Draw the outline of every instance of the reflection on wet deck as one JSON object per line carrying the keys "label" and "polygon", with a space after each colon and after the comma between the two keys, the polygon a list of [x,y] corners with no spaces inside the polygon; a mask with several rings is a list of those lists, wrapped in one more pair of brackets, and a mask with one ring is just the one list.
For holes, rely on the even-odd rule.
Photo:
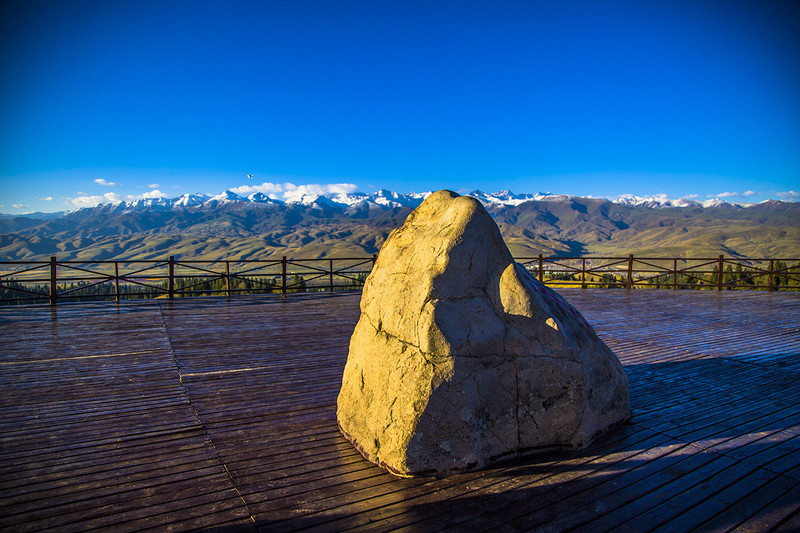
{"label": "reflection on wet deck", "polygon": [[542,456],[444,479],[397,479],[365,461],[336,430],[335,403],[351,331],[358,316],[358,294],[272,296],[21,307],[0,308],[0,528],[20,531],[56,528],[60,531],[218,528],[280,530],[304,529],[433,530],[649,530],[797,530],[800,526],[800,293],[590,290],[566,289],[560,291],[582,312],[621,359],[629,375],[634,419],[582,452]]}

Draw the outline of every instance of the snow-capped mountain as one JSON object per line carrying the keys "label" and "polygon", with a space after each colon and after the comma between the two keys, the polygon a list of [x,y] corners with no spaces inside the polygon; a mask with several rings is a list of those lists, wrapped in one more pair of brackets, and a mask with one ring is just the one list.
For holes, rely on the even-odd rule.
{"label": "snow-capped mountain", "polygon": [[[160,198],[141,199],[127,202],[120,201],[99,206],[116,211],[136,211],[146,209],[160,209],[213,208],[225,205],[257,204],[263,206],[302,206],[315,210],[360,216],[370,212],[400,208],[416,208],[431,192],[402,194],[382,188],[374,193],[337,193],[325,195],[303,193],[280,200],[259,192],[253,193],[245,197],[228,190],[213,196],[201,193],[186,194],[172,199]],[[664,195],[646,196],[623,195],[610,201],[616,204],[631,207],[662,208],[681,208],[692,207],[734,209],[752,207],[760,204],[727,201],[717,198],[701,201],[686,198],[670,199]],[[479,200],[487,207],[515,207],[528,202],[553,202],[582,198],[547,192],[517,194],[507,189],[489,194],[478,189],[467,194]]]}
{"label": "snow-capped mountain", "polygon": [[[403,194],[387,190],[366,193],[308,194],[307,190],[280,200],[258,191],[245,196],[230,190],[213,196],[199,193],[170,198],[152,198],[79,209],[50,220],[29,219],[24,217],[0,218],[0,260],[45,259],[57,254],[61,259],[160,258],[167,252],[187,257],[261,257],[268,253],[327,257],[334,253],[350,257],[376,253],[385,239],[430,192]],[[540,253],[565,255],[636,253],[696,255],[723,253],[755,257],[792,257],[800,241],[800,203],[770,201],[746,206],[718,200],[699,202],[689,199],[671,200],[661,195],[647,198],[625,196],[614,201],[546,193],[518,194],[505,190],[492,193],[473,191],[470,195],[482,201],[499,225],[510,248],[520,258]]]}
{"label": "snow-capped mountain", "polygon": [[317,195],[301,194],[297,196],[291,196],[284,202],[289,205],[294,204],[320,208],[329,207],[335,207],[347,210],[351,208],[373,208],[378,207],[388,209],[400,207],[407,207],[416,208],[431,192],[402,194],[384,189],[382,189],[374,193],[368,194],[358,192],[352,193],[337,193],[329,195]]}
{"label": "snow-capped mountain", "polygon": [[687,198],[671,199],[663,195],[645,197],[630,195],[623,195],[612,201],[620,205],[639,206],[653,208],[664,208],[675,207],[679,208],[690,207],[717,208],[747,208],[758,204],[743,202],[729,202],[719,198],[715,198],[703,201],[697,201]]}
{"label": "snow-capped mountain", "polygon": [[194,194],[185,194],[175,199],[173,206],[186,207],[192,207],[196,206],[201,205],[211,199],[209,195],[198,193]]}
{"label": "snow-capped mountain", "polygon": [[640,206],[652,208],[683,207],[702,206],[701,203],[686,198],[674,199],[670,199],[664,196],[657,196],[643,197],[631,195],[623,195],[612,201],[616,204],[630,206]]}
{"label": "snow-capped mountain", "polygon": [[246,202],[250,200],[237,194],[229,190],[223,192],[212,197],[202,205],[208,205],[215,206],[228,203],[235,202]]}
{"label": "snow-capped mountain", "polygon": [[[384,189],[372,193],[340,193],[327,195],[309,194],[301,194],[290,196],[285,200],[278,200],[258,191],[245,197],[230,190],[227,190],[213,196],[201,193],[185,194],[175,198],[150,198],[131,201],[118,201],[88,208],[81,208],[76,211],[85,211],[95,209],[117,212],[130,212],[144,210],[164,210],[194,208],[199,209],[251,204],[258,204],[262,206],[302,206],[310,209],[346,213],[355,213],[372,210],[388,210],[396,208],[416,208],[431,192],[402,194]],[[507,205],[517,205],[519,201],[512,200]],[[486,198],[494,198],[490,194]]]}
{"label": "snow-capped mountain", "polygon": [[[201,193],[185,194],[175,198],[146,198],[128,202],[120,201],[109,204],[102,204],[98,207],[117,212],[126,212],[153,209],[159,210],[180,209],[204,209],[228,206],[255,204],[262,207],[299,206],[318,211],[362,217],[370,213],[401,208],[416,208],[431,192],[401,194],[387,189],[381,189],[369,194],[360,192],[325,194],[327,195],[300,193],[294,196],[289,195],[283,200],[258,192],[243,196],[228,190],[213,196]],[[729,202],[718,198],[702,201],[698,201],[687,198],[670,199],[666,195],[640,196],[626,194],[609,201],[615,204],[630,207],[645,207],[654,209],[695,207],[721,209],[737,209],[758,206],[764,203]],[[491,194],[477,189],[467,194],[478,199],[487,207],[501,208],[518,206],[530,202],[554,202],[574,199],[579,200],[583,197],[545,192],[516,194],[506,189]],[[785,203],[770,201],[779,204]]]}
{"label": "snow-capped mountain", "polygon": [[550,201],[565,200],[570,197],[566,195],[551,194],[550,192],[532,194],[528,193],[516,194],[507,189],[494,193],[488,193],[478,190],[472,191],[469,195],[479,200],[485,205],[516,206],[529,201]]}

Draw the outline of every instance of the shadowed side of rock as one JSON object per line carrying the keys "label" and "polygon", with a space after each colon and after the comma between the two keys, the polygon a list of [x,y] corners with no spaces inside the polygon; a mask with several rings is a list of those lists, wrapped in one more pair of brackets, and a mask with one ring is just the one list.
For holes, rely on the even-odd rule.
{"label": "shadowed side of rock", "polygon": [[587,445],[597,434],[630,417],[626,377],[616,357],[575,309],[514,262],[493,220],[477,200],[441,190],[433,194],[409,216],[405,224],[389,236],[364,287],[360,319],[353,334],[338,401],[337,418],[342,432],[366,458],[401,476],[441,475],[484,466],[494,461],[544,447],[579,447]]}

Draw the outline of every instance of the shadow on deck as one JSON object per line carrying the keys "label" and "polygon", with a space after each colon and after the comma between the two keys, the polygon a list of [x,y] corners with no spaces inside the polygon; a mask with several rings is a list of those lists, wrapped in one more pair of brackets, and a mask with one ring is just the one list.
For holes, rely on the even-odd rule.
{"label": "shadow on deck", "polygon": [[629,375],[634,420],[581,452],[543,455],[445,479],[396,479],[364,460],[337,432],[335,405],[350,334],[358,317],[358,294],[161,301],[0,308],[0,529],[82,531],[96,528],[123,531],[206,528],[210,530],[412,530],[601,531],[605,530],[792,531],[800,528],[800,293],[690,292],[562,289],[620,357]]}

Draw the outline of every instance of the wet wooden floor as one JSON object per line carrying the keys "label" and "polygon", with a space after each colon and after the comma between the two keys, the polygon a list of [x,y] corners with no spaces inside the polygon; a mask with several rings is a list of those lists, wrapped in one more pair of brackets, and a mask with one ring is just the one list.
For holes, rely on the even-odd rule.
{"label": "wet wooden floor", "polygon": [[359,295],[219,298],[206,299],[0,308],[0,529],[12,531],[158,530],[286,530],[531,531],[767,531],[800,530],[800,293],[585,290],[560,291],[584,314],[621,358],[629,375],[634,420],[582,452],[549,455],[444,479],[397,479],[365,461],[336,430],[335,403],[350,334],[357,318]]}

